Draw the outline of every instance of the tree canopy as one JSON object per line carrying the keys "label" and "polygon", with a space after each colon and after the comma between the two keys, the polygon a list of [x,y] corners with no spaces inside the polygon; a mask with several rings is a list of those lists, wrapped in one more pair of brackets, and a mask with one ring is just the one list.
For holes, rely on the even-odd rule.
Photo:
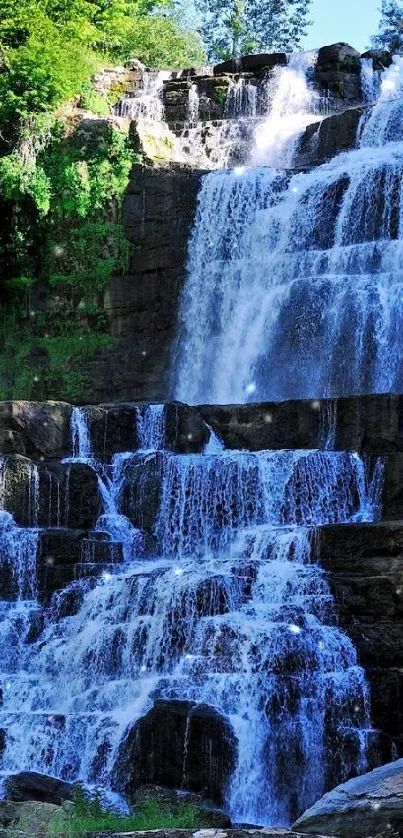
{"label": "tree canopy", "polygon": [[205,59],[198,36],[181,28],[176,20],[174,0],[3,0],[0,9],[0,51],[5,59],[6,71],[0,74],[0,122],[4,123],[14,118],[27,118],[30,114],[54,109],[58,104],[83,91],[94,71],[104,62],[120,63],[133,56],[149,66],[178,67],[201,62]]}
{"label": "tree canopy", "polygon": [[381,11],[381,16],[378,33],[371,39],[373,48],[378,49],[387,50],[394,54],[403,52],[403,4],[402,0],[382,0]]}
{"label": "tree canopy", "polygon": [[211,60],[233,58],[249,52],[274,51],[292,51],[298,48],[310,22],[309,15],[311,0],[195,0],[203,21],[204,40]]}

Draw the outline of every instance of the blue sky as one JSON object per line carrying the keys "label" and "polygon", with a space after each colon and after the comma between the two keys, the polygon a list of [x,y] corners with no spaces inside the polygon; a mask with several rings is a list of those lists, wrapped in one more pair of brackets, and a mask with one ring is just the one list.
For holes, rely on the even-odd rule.
{"label": "blue sky", "polygon": [[311,16],[314,22],[310,29],[304,45],[305,49],[315,48],[339,41],[346,41],[361,52],[365,50],[369,43],[370,36],[377,31],[380,16],[379,9],[382,0],[313,0]]}

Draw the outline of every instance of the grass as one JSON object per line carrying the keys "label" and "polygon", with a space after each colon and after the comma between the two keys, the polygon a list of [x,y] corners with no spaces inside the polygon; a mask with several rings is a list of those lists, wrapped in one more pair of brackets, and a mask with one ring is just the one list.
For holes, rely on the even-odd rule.
{"label": "grass", "polygon": [[90,835],[101,833],[125,832],[173,828],[184,828],[191,829],[200,827],[199,813],[196,808],[188,804],[179,807],[175,813],[163,807],[156,801],[149,801],[143,807],[135,813],[125,816],[109,811],[105,811],[98,795],[90,799],[81,792],[77,792],[73,805],[57,815],[50,828],[49,836],[65,836],[65,838],[86,838]]}

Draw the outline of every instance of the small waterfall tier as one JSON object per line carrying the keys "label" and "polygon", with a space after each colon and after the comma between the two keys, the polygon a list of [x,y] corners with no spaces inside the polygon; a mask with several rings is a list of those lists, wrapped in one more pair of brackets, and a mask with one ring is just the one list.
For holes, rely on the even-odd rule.
{"label": "small waterfall tier", "polygon": [[[133,438],[132,450],[115,453],[110,461],[94,453],[92,410],[73,408],[71,423],[71,454],[65,461],[35,464],[21,456],[4,456],[0,462],[0,534],[2,593],[0,627],[2,643],[0,728],[2,732],[1,771],[4,776],[26,768],[123,792],[132,788],[134,766],[145,756],[138,752],[141,724],[162,706],[205,707],[225,734],[230,753],[215,796],[238,822],[288,824],[329,787],[372,764],[376,732],[372,729],[368,686],[352,643],[340,627],[327,576],[320,566],[316,535],[321,526],[376,521],[380,517],[383,474],[382,460],[331,450],[228,451],[214,433],[201,454],[176,454],[168,448],[167,409],[159,405],[133,407],[127,434]],[[188,785],[186,741],[181,786]]]}
{"label": "small waterfall tier", "polygon": [[[280,167],[290,165],[290,150],[295,149],[295,134],[289,135],[281,120],[283,102],[275,119],[281,135],[276,138],[272,131],[257,140],[257,161],[275,167],[240,168],[208,174],[202,182],[193,234],[189,248],[188,275],[183,294],[175,396],[190,403],[242,403],[253,401],[337,397],[355,394],[403,392],[402,324],[403,214],[402,58],[395,58],[391,67],[382,74],[377,104],[363,114],[358,130],[357,147],[308,172],[293,173]],[[299,112],[296,123],[306,124],[310,117]],[[292,110],[292,97],[288,91],[285,107]]]}

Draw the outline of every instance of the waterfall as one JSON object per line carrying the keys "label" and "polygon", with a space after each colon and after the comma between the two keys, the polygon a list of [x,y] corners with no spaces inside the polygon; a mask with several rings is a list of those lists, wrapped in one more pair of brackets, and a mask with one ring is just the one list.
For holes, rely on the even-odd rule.
{"label": "waterfall", "polygon": [[140,451],[154,451],[164,448],[165,422],[165,418],[164,405],[155,404],[136,407],[136,423],[138,439],[138,447]]}
{"label": "waterfall", "polygon": [[74,459],[85,461],[92,458],[92,450],[89,425],[88,422],[88,414],[84,408],[73,407],[72,411],[71,424],[72,450]]}
{"label": "waterfall", "polygon": [[322,105],[322,97],[310,86],[307,75],[316,63],[317,53],[302,53],[289,56],[288,65],[284,67],[280,66],[275,68],[268,92],[268,113],[266,118],[256,130],[255,139],[255,148],[252,163],[280,167],[291,166],[298,138],[308,125],[318,120]]}
{"label": "waterfall", "polygon": [[363,58],[360,60],[361,66],[361,84],[364,103],[373,104],[378,99],[380,91],[381,81],[381,72],[374,70],[374,63],[372,58]]}
{"label": "waterfall", "polygon": [[241,117],[253,118],[257,116],[257,85],[249,83],[242,77],[238,81],[230,83],[225,105],[225,114],[228,119],[235,119]]}
{"label": "waterfall", "polygon": [[[203,178],[189,251],[188,275],[183,293],[175,397],[188,403],[233,403],[305,397],[319,415],[321,450],[227,450],[213,430],[202,454],[173,454],[169,410],[162,404],[133,404],[133,450],[116,452],[118,433],[101,457],[91,408],[72,408],[70,457],[60,482],[68,504],[81,503],[67,485],[73,474],[94,480],[96,498],[89,498],[87,529],[51,529],[51,538],[70,540],[78,556],[67,585],[52,578],[48,598],[43,596],[42,512],[44,483],[57,474],[57,523],[71,519],[60,511],[59,463],[38,466],[23,458],[0,457],[0,639],[2,646],[0,729],[6,740],[0,750],[0,777],[26,769],[116,790],[120,755],[138,721],[161,699],[211,704],[233,733],[236,749],[234,767],[223,792],[232,821],[287,826],[329,788],[369,767],[369,743],[374,741],[367,683],[351,640],[339,626],[329,579],[320,565],[320,528],[381,520],[384,459],[334,450],[337,437],[337,395],[402,390],[403,264],[403,140],[401,124],[403,58],[382,75],[378,101],[361,120],[356,148],[307,173],[292,171],[295,148],[302,131],[327,108],[310,83],[317,54],[296,55],[255,84],[242,80],[229,87],[226,109],[230,125],[222,129],[221,163],[228,164],[230,144],[251,120],[255,167],[213,172]],[[162,119],[162,74],[144,74],[144,90],[119,103],[117,114],[131,118]],[[12,497],[14,469],[23,471],[28,527],[18,527],[8,508],[18,517],[18,498]],[[368,103],[378,82],[369,64],[361,62],[362,85]],[[188,117],[193,124],[198,110],[197,89],[190,85]],[[184,785],[189,759],[187,725],[182,764]],[[189,126],[187,143],[202,129]],[[49,491],[50,521],[55,503]]]}
{"label": "waterfall", "polygon": [[147,121],[160,121],[164,119],[164,109],[162,96],[163,92],[163,83],[171,77],[170,71],[150,71],[142,73],[142,79],[143,87],[130,96],[126,96],[121,99],[114,109],[116,115],[133,120],[141,118]]}
{"label": "waterfall", "polygon": [[189,92],[188,115],[188,119],[190,124],[194,125],[198,122],[199,114],[199,98],[198,89],[196,85],[191,85]]}
{"label": "waterfall", "polygon": [[381,98],[360,130],[360,147],[308,172],[292,176],[274,169],[260,168],[211,173],[204,178],[200,193],[194,231],[189,246],[188,276],[182,299],[175,397],[191,403],[236,403],[297,398],[331,398],[345,395],[401,391],[403,387],[403,348],[399,337],[403,324],[402,272],[403,268],[403,194],[402,190],[403,146],[400,117],[403,100],[390,98],[399,93],[403,61],[398,58],[383,77]]}
{"label": "waterfall", "polygon": [[[239,753],[227,792],[227,805],[234,820],[287,825],[333,781],[365,767],[366,742],[370,729],[368,690],[351,642],[336,624],[331,593],[324,572],[314,563],[313,532],[318,524],[377,519],[382,462],[370,473],[359,455],[325,451],[235,452],[213,446],[214,451],[196,455],[176,455],[146,450],[115,455],[111,466],[98,464],[105,508],[95,530],[113,532],[113,540],[124,540],[116,518],[127,489],[137,487],[149,462],[158,464],[160,500],[153,527],[155,557],[146,559],[134,551],[126,554],[126,565],[100,577],[90,590],[83,580],[78,607],[66,616],[55,603],[44,615],[44,626],[27,642],[29,617],[19,618],[18,645],[10,640],[13,622],[0,620],[0,631],[8,651],[3,667],[5,686],[0,724],[7,734],[1,769],[4,774],[27,768],[91,783],[111,784],[122,741],[137,719],[159,698],[174,698],[212,704],[228,719],[236,737]],[[12,543],[12,520],[2,531],[8,544]],[[151,500],[144,483],[140,500],[146,509]],[[129,503],[125,523],[130,526],[132,509]],[[337,739],[337,760],[330,743]]]}

